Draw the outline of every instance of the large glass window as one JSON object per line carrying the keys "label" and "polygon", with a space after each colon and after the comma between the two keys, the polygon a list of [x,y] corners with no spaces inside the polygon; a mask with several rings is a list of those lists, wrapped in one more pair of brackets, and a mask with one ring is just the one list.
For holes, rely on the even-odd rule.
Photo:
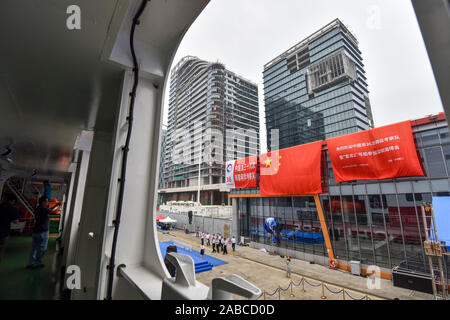
{"label": "large glass window", "polygon": [[388,236],[392,267],[399,265],[402,262],[406,260],[405,251],[403,240],[402,229],[402,221],[401,223],[399,212],[396,195],[394,194],[390,194],[388,195],[382,195],[383,205],[384,210],[387,211],[389,219],[386,221],[386,225]]}
{"label": "large glass window", "polygon": [[283,235],[286,227],[286,207],[289,198],[281,197],[283,198],[270,198],[271,202],[271,205],[273,209],[273,217],[276,222],[276,226],[274,235],[268,234],[273,238],[277,240],[274,244],[272,240],[273,245],[279,246],[281,248],[287,248],[287,243],[286,239],[283,239]]}
{"label": "large glass window", "polygon": [[424,149],[426,159],[428,166],[428,171],[429,177],[443,177],[447,175],[446,172],[443,158],[442,156],[441,147],[432,147],[434,148],[430,148]]}
{"label": "large glass window", "polygon": [[[406,266],[415,269],[419,265],[426,267],[426,258],[423,249],[424,231],[420,206],[423,201],[431,201],[431,192],[422,192],[416,181],[412,184],[408,181],[397,181],[398,195],[394,192],[379,194],[372,190],[374,194],[365,194],[362,189],[349,185],[350,194],[338,196],[322,195],[320,198],[335,256],[339,260],[359,260],[364,264],[391,268],[404,262]],[[317,210],[313,197],[275,197],[271,198],[239,198],[239,211],[241,235],[246,235],[251,237],[253,241],[272,246],[276,245],[283,249],[290,249],[316,255],[327,256],[327,251]],[[278,226],[276,234],[277,243],[273,243],[271,234],[266,232],[264,228],[265,219],[269,217],[275,218]],[[429,185],[428,180],[418,180]],[[429,153],[424,153],[429,161]],[[425,149],[440,149],[435,147]],[[431,181],[441,181],[435,178]]]}
{"label": "large glass window", "polygon": [[285,202],[284,203],[285,209],[284,226],[282,232],[282,240],[284,243],[286,248],[291,249],[295,249],[294,235],[295,231],[295,222],[293,204],[293,200],[290,196],[289,198],[285,198]]}
{"label": "large glass window", "polygon": [[450,171],[450,145],[444,145],[446,146],[442,146],[443,153],[446,165],[448,171]]}
{"label": "large glass window", "polygon": [[264,225],[264,210],[262,198],[249,198],[251,210],[250,227],[252,241],[257,242],[264,243],[265,236]]}
{"label": "large glass window", "polygon": [[421,210],[420,205],[416,206],[413,194],[398,194],[399,207],[403,231],[405,243],[406,254],[408,263],[415,264],[419,263],[420,264],[424,262],[423,249],[421,235],[419,231],[419,227],[420,223],[418,214]]}
{"label": "large glass window", "polygon": [[423,147],[425,147],[439,144],[439,138],[437,130],[428,130],[430,131],[421,132],[422,144]]}
{"label": "large glass window", "polygon": [[355,211],[356,215],[356,219],[358,227],[358,232],[360,249],[361,255],[361,262],[365,264],[372,265],[375,263],[374,254],[374,245],[372,239],[372,220],[370,215],[368,212],[368,205],[366,202],[366,196],[360,195],[358,196],[354,196]]}
{"label": "large glass window", "polygon": [[[317,213],[314,198],[310,197],[293,197],[293,214],[296,219],[296,225],[294,235],[296,249],[301,250],[307,253],[313,254],[315,253],[315,244],[319,243],[323,243],[323,236],[321,232],[320,225],[317,217]],[[322,250],[318,249],[317,254],[321,254]]]}
{"label": "large glass window", "polygon": [[386,231],[385,222],[389,223],[389,216],[387,210],[383,210],[382,201],[380,195],[368,195],[368,217],[370,217],[370,221],[372,232],[372,236],[375,254],[376,265],[391,268],[389,253],[389,238]]}
{"label": "large glass window", "polygon": [[450,142],[449,132],[448,127],[444,127],[446,128],[441,128],[437,131],[439,131],[440,141],[441,139],[441,144],[448,143]]}
{"label": "large glass window", "polygon": [[[315,202],[313,202],[315,210],[315,215],[313,212],[312,218],[312,222],[314,226],[314,233],[312,241],[313,242],[314,250],[314,254],[323,256],[327,255],[326,246],[320,221],[317,208],[315,204]],[[323,213],[326,220],[326,215],[325,211],[322,206]]]}
{"label": "large glass window", "polygon": [[342,206],[345,225],[346,238],[349,257],[350,260],[360,260],[360,251],[358,235],[358,227],[357,229],[355,210],[353,200],[353,196],[342,196],[341,203]]}
{"label": "large glass window", "polygon": [[340,196],[331,196],[330,206],[333,223],[332,230],[332,240],[335,253],[337,259],[348,260],[348,253],[346,243],[345,226],[342,214]]}
{"label": "large glass window", "polygon": [[330,238],[331,243],[334,249],[334,243],[333,241],[335,236],[334,234],[332,217],[331,210],[331,203],[329,198],[327,195],[324,195],[320,196],[321,203],[325,218],[325,221],[328,229],[328,233]]}
{"label": "large glass window", "polygon": [[250,208],[250,212],[248,212],[250,199],[246,198],[238,198],[239,204],[239,221],[240,235],[248,237],[250,236],[250,214],[255,210],[254,208]]}

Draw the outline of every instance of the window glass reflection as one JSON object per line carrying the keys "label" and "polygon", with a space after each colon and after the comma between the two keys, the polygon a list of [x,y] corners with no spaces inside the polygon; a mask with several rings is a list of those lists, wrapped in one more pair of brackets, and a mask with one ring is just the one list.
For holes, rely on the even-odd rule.
{"label": "window glass reflection", "polygon": [[374,249],[372,241],[372,223],[370,214],[368,214],[366,207],[366,196],[354,196],[356,219],[358,227],[358,233],[359,241],[361,256],[361,263],[371,265],[375,263],[374,254]]}
{"label": "window glass reflection", "polygon": [[345,232],[345,225],[342,217],[340,196],[332,196],[330,201],[331,213],[333,222],[332,239],[334,245],[334,249],[337,260],[338,259],[348,260],[348,255],[346,239]]}
{"label": "window glass reflection", "polygon": [[446,176],[446,173],[443,159],[441,149],[441,147],[432,147],[434,148],[430,148],[424,149],[427,162],[428,166],[428,172],[430,177],[442,177]]}
{"label": "window glass reflection", "polygon": [[402,227],[398,209],[396,195],[382,195],[383,204],[384,210],[386,210],[389,218],[386,222],[386,226],[388,235],[389,245],[392,267],[399,265],[402,262],[406,260],[404,249],[403,239],[401,229]]}
{"label": "window glass reflection", "polygon": [[422,146],[425,147],[434,145],[439,144],[439,139],[438,132],[435,130],[429,130],[431,131],[426,131],[421,133]]}
{"label": "window glass reflection", "polygon": [[386,231],[385,222],[389,222],[389,216],[387,211],[383,210],[383,207],[380,195],[368,195],[368,216],[370,220],[368,223],[371,225],[371,231],[373,242],[374,251],[375,255],[376,265],[391,268],[389,253],[389,238]]}
{"label": "window glass reflection", "polygon": [[413,194],[399,194],[398,197],[399,204],[399,208],[403,230],[404,237],[405,243],[406,254],[408,263],[424,263],[423,247],[422,242],[421,235],[419,231],[419,226],[421,226],[418,213],[422,212],[421,211],[421,207],[416,205],[414,199]]}

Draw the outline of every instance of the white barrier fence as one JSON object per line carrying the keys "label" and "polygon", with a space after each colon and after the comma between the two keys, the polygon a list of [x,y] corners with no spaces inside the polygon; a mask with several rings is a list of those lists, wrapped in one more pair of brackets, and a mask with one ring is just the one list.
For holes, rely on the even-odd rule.
{"label": "white barrier fence", "polygon": [[207,216],[193,215],[191,224],[189,224],[189,220],[187,212],[185,213],[168,213],[160,210],[159,214],[163,216],[169,216],[177,221],[174,224],[175,228],[183,230],[187,229],[191,232],[201,231],[202,232],[213,234],[219,233],[223,235],[228,234],[229,237],[238,235],[232,234],[231,227],[232,221],[231,217],[229,218],[215,217]]}
{"label": "white barrier fence", "polygon": [[175,214],[186,214],[190,211],[192,211],[194,215],[199,216],[219,218],[227,219],[231,219],[232,215],[232,206],[201,206],[179,205],[160,205],[160,213]]}

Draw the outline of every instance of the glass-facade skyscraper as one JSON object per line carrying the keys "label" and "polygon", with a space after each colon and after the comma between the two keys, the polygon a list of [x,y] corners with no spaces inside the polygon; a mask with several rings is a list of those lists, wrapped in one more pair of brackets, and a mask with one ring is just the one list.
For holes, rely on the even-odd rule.
{"label": "glass-facade skyscraper", "polygon": [[279,148],[284,148],[372,128],[373,122],[364,68],[357,40],[338,18],[266,64],[263,70],[265,110],[267,133],[267,144],[269,152],[273,128],[279,130]]}

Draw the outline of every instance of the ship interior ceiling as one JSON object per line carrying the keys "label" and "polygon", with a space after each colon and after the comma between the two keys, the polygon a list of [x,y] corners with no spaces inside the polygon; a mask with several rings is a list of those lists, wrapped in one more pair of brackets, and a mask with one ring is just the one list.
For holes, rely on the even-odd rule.
{"label": "ship interior ceiling", "polygon": [[[0,124],[0,185],[9,177],[16,177],[67,184],[68,210],[64,228],[68,238],[61,243],[67,245],[62,258],[66,266],[77,265],[83,270],[82,290],[74,290],[66,297],[72,299],[106,299],[108,290],[113,290],[112,299],[207,299],[211,297],[209,288],[186,275],[187,287],[170,281],[159,248],[154,220],[157,197],[158,170],[161,134],[162,100],[168,86],[168,72],[179,44],[189,27],[209,2],[209,0],[149,0],[137,26],[134,40],[140,69],[133,129],[123,203],[127,216],[122,219],[121,229],[118,233],[115,273],[107,275],[106,266],[111,260],[114,229],[119,230],[115,218],[119,187],[114,183],[119,180],[128,111],[134,66],[130,50],[130,31],[134,17],[143,1],[139,0],[42,0],[30,1],[2,0],[0,4]],[[81,30],[69,30],[66,25],[68,17],[67,8],[75,4],[82,8]],[[94,132],[92,144],[87,148],[73,149],[86,132]],[[19,299],[52,299],[46,286],[46,294],[22,295]],[[9,286],[0,291],[0,300],[7,290],[14,291],[18,283],[8,279]],[[440,89],[449,87],[448,78],[436,77]],[[175,255],[171,255],[172,261],[181,269],[185,262]],[[81,153],[89,151],[89,163],[83,164]],[[246,295],[256,291],[250,283],[246,284]],[[23,285],[28,281],[24,270],[16,276],[21,276]],[[14,247],[28,249],[29,244],[22,241]],[[448,101],[443,101],[446,112],[450,114]],[[51,259],[47,258],[47,272],[51,269]],[[216,199],[221,199],[222,193],[215,193]],[[8,264],[5,268],[11,272],[12,264]],[[431,59],[434,67],[440,61]],[[13,267],[25,269],[20,263]],[[428,50],[434,49],[426,41]],[[22,259],[26,259],[26,255],[16,255]],[[53,239],[48,245],[56,246]],[[230,282],[229,287],[238,286]],[[70,168],[73,163],[77,169]]]}
{"label": "ship interior ceiling", "polygon": [[100,109],[116,104],[119,97],[121,74],[121,70],[113,65],[99,59],[106,41],[110,24],[117,5],[117,1],[83,1],[81,5],[88,8],[82,29],[72,32],[65,27],[67,18],[66,9],[73,1],[32,1],[25,4],[20,1],[4,1],[0,4],[1,28],[9,32],[2,32],[2,43],[7,44],[0,52],[0,58],[3,62],[0,68],[0,104],[2,108],[0,123],[0,143],[1,153],[7,146],[12,149],[10,167],[28,173],[36,170],[38,174],[65,177],[68,169],[72,151],[77,137],[81,130],[90,130],[107,126],[113,121],[107,112],[100,112]]}
{"label": "ship interior ceiling", "polygon": [[[81,30],[68,30],[66,23],[68,16],[66,9],[75,2],[68,0],[32,1],[26,4],[20,1],[7,0],[0,3],[1,19],[0,26],[9,32],[2,32],[2,43],[8,43],[8,50],[0,50],[0,58],[3,62],[0,68],[0,103],[2,107],[2,115],[0,121],[0,148],[12,147],[11,167],[23,170],[36,170],[45,174],[53,173],[64,176],[68,169],[74,144],[79,133],[83,130],[109,130],[114,120],[114,112],[106,112],[119,101],[123,70],[116,64],[121,63],[129,64],[128,58],[118,57],[105,58],[111,47],[122,18],[129,3],[136,8],[136,1],[110,0],[88,1],[75,1],[83,11]],[[173,19],[178,12],[188,6],[176,4],[180,8],[158,16],[158,10],[149,10],[144,12],[143,27],[147,32],[136,31],[137,49],[153,50],[147,43],[158,47],[157,58],[164,66],[171,57],[170,53],[175,47],[174,41],[182,29],[175,24],[170,28],[157,28],[158,32],[151,32],[153,27],[161,25],[164,19]],[[148,78],[157,77],[162,81],[165,71],[152,65],[152,60],[141,59],[143,72]],[[182,26],[184,22],[182,18],[178,25]],[[119,33],[119,37],[125,36]]]}

